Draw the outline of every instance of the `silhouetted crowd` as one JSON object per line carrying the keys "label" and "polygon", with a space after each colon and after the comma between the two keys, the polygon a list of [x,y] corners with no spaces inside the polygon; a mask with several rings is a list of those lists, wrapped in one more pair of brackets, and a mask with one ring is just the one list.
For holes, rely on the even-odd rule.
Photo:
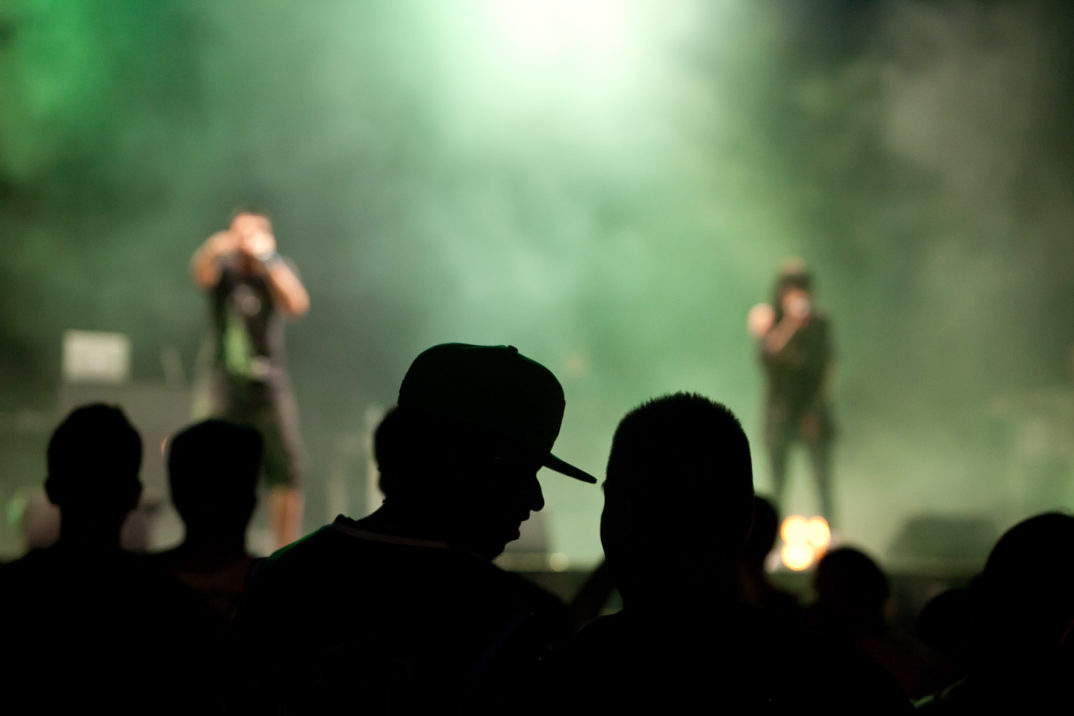
{"label": "silhouetted crowd", "polygon": [[[263,446],[256,429],[215,419],[194,424],[169,440],[167,463],[171,498],[187,529],[182,544],[165,552],[141,556],[120,549],[120,528],[140,499],[141,438],[119,407],[96,404],[75,409],[55,430],[48,445],[46,493],[62,514],[59,541],[0,568],[4,713],[388,714],[693,713],[1072,713],[1072,629],[1074,625],[1074,516],[1057,513],[1038,514],[1012,527],[996,543],[978,578],[931,600],[919,615],[916,641],[900,634],[889,624],[890,582],[880,567],[862,551],[843,546],[826,553],[814,572],[815,602],[807,607],[771,582],[763,564],[774,545],[780,517],[771,503],[754,494],[750,446],[738,420],[723,404],[685,392],[652,399],[625,415],[615,433],[606,471],[600,532],[606,558],[569,604],[492,562],[544,502],[536,474],[542,466],[589,484],[597,479],[552,454],[566,404],[556,376],[513,348],[445,344],[418,355],[400,386],[398,401],[376,430],[375,451],[384,503],[363,520],[343,516],[262,560],[250,556],[244,536],[254,510]],[[613,589],[621,596],[622,610],[605,614]]]}

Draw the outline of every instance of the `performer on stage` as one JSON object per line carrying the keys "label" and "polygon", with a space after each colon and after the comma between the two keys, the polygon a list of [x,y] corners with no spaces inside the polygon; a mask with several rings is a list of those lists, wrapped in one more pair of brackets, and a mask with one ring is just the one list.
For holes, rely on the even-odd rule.
{"label": "performer on stage", "polygon": [[760,355],[766,379],[765,415],[765,440],[769,456],[775,502],[780,503],[786,484],[786,467],[789,448],[798,439],[808,448],[818,492],[820,511],[830,524],[833,519],[830,459],[834,428],[827,392],[828,379],[833,359],[830,321],[814,307],[812,292],[813,279],[804,262],[799,259],[785,261],[777,280],[772,304],[760,304],[751,309],[748,319],[749,332],[760,341]]}
{"label": "performer on stage", "polygon": [[269,518],[279,547],[296,540],[301,527],[302,495],[299,487],[301,447],[295,403],[285,367],[283,318],[299,318],[308,311],[309,297],[293,266],[278,253],[270,219],[261,211],[244,208],[235,214],[228,229],[214,234],[195,252],[191,265],[194,281],[210,297],[213,329],[212,411],[215,416],[254,426],[261,432],[264,442],[264,475],[269,488]]}

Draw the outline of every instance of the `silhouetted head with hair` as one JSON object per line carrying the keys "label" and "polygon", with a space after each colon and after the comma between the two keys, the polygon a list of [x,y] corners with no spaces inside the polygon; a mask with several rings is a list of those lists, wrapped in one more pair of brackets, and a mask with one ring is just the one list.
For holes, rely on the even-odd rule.
{"label": "silhouetted head with hair", "polygon": [[263,445],[261,436],[255,428],[217,419],[211,419],[187,427],[169,441],[167,462],[169,485],[173,503],[187,527],[188,533],[244,534],[256,503],[256,485],[261,465]]}
{"label": "silhouetted head with hair", "polygon": [[611,571],[625,602],[661,599],[663,591],[696,585],[730,594],[734,580],[735,558],[751,527],[753,499],[752,467],[748,440],[737,418],[725,406],[698,395],[682,393],[654,399],[633,410],[620,422],[614,437],[604,485],[605,503],[601,521],[601,538]]}
{"label": "silhouetted head with hair", "polygon": [[884,611],[890,592],[888,579],[877,563],[862,551],[849,547],[841,547],[828,552],[818,563],[814,577],[814,585],[817,597],[816,606],[822,613],[821,617],[826,620],[868,630],[883,629],[886,621]]}
{"label": "silhouetted head with hair", "polygon": [[141,494],[139,475],[142,457],[141,437],[118,407],[101,404],[91,404],[73,410],[52,434],[47,451],[48,474],[45,485],[49,500],[61,510],[61,542],[71,542],[76,535],[89,546],[97,546],[101,543],[118,546],[120,529],[127,514],[136,506]]}
{"label": "silhouetted head with hair", "polygon": [[384,419],[375,434],[375,451],[386,508],[393,518],[405,520],[414,528],[491,558],[519,535],[520,523],[545,505],[536,473],[542,466],[591,483],[596,479],[555,457],[550,451],[560,427],[565,403],[562,388],[550,371],[511,347],[446,344],[425,350],[412,364],[400,387],[398,404]]}
{"label": "silhouetted head with hair", "polygon": [[987,636],[986,648],[1007,658],[1016,659],[1053,652],[1064,642],[1069,646],[1074,626],[1074,516],[1053,512],[1036,515],[1015,525],[1000,538],[991,552],[981,576],[974,586],[979,598]]}

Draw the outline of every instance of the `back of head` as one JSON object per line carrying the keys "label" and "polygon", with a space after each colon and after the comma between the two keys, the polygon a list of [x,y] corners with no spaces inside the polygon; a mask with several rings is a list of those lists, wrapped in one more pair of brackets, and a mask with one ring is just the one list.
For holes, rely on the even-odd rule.
{"label": "back of head", "polygon": [[620,422],[614,437],[604,485],[605,503],[601,526],[602,541],[609,564],[624,597],[634,589],[649,589],[660,576],[657,572],[678,571],[684,579],[690,571],[699,579],[728,576],[709,573],[715,570],[728,573],[733,570],[734,556],[747,536],[752,518],[753,488],[749,442],[738,420],[725,406],[698,395],[681,393],[651,400],[631,412]]}
{"label": "back of head", "polygon": [[261,465],[263,445],[261,436],[255,428],[217,419],[209,419],[186,428],[171,439],[168,451],[168,477],[173,502],[185,522],[220,526],[229,525],[245,526],[254,507],[256,484]]}
{"label": "back of head", "polygon": [[1063,638],[1070,639],[1069,632],[1074,622],[1074,516],[1053,512],[1040,514],[1022,521],[1007,531],[997,542],[976,585],[989,631],[997,641],[996,646],[1001,651],[1017,647],[1036,649],[1057,648]]}
{"label": "back of head", "polygon": [[65,513],[84,511],[126,512],[133,509],[140,493],[139,473],[142,457],[142,444],[140,436],[119,407],[101,404],[92,404],[78,408],[71,412],[52,434],[47,451],[48,477],[46,487],[50,500]]}
{"label": "back of head", "polygon": [[827,553],[818,563],[814,579],[818,607],[824,611],[825,616],[863,628],[871,629],[882,628],[884,623],[884,607],[890,595],[889,581],[877,563],[862,551],[851,547],[841,547]]}

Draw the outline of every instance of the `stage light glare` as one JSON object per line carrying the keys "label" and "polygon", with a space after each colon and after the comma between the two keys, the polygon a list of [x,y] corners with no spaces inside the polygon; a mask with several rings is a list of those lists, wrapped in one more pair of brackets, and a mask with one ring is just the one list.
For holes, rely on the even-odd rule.
{"label": "stage light glare", "polygon": [[796,571],[802,571],[809,568],[812,565],[815,558],[815,552],[809,545],[802,542],[789,542],[783,546],[780,553],[783,564],[789,569]]}
{"label": "stage light glare", "polygon": [[785,518],[781,526],[780,534],[784,542],[789,544],[796,543],[803,543],[807,542],[808,536],[808,528],[806,519],[800,515],[792,515]]}
{"label": "stage light glare", "polygon": [[605,52],[618,48],[623,43],[625,10],[621,0],[587,0],[583,2],[568,0],[492,0],[490,7],[500,32],[509,45],[520,52],[546,55],[585,48],[590,51]]}
{"label": "stage light glare", "polygon": [[826,520],[820,516],[816,516],[809,520],[806,527],[807,531],[806,538],[809,544],[816,550],[820,552],[826,551],[830,544],[831,540],[831,530]]}

